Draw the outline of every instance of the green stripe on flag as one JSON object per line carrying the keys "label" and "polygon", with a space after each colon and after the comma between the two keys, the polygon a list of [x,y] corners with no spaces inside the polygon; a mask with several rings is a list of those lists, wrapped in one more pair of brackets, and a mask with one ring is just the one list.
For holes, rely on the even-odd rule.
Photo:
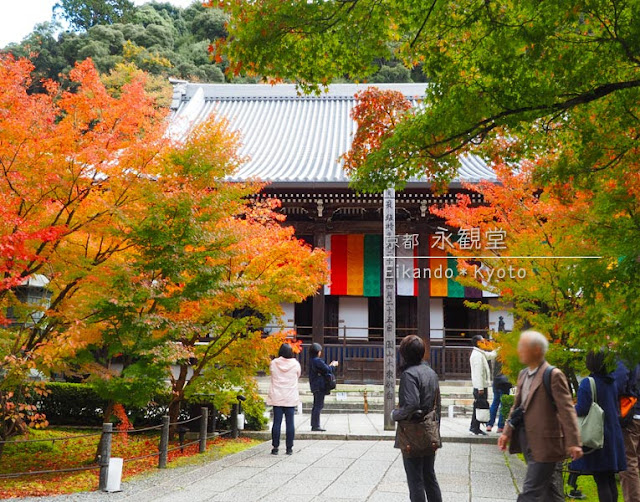
{"label": "green stripe on flag", "polygon": [[381,273],[382,251],[382,239],[381,235],[364,235],[364,260],[363,295],[369,297],[381,296]]}
{"label": "green stripe on flag", "polygon": [[454,279],[459,275],[457,268],[457,260],[454,258],[448,258],[447,263],[447,268],[452,269],[454,277],[447,280],[447,296],[450,298],[465,298],[465,293],[464,286]]}

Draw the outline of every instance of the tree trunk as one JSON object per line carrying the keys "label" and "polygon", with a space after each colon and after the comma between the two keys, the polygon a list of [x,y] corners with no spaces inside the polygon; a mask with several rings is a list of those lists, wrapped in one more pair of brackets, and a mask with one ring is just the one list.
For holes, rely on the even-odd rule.
{"label": "tree trunk", "polygon": [[[28,430],[28,427],[25,421],[17,417],[12,419],[5,420],[0,429],[0,441],[7,441],[10,437],[21,434],[26,434]],[[0,443],[0,460],[2,460],[2,455],[4,448],[5,443]],[[3,412],[5,416],[8,414]]]}
{"label": "tree trunk", "polygon": [[[109,401],[103,413],[103,423],[106,423],[110,418],[113,412],[115,404],[113,401]],[[94,461],[98,463],[103,441],[103,436],[101,436],[97,446]]]}
{"label": "tree trunk", "polygon": [[[181,405],[184,398],[184,390],[187,384],[188,365],[181,365],[178,378],[173,381],[172,386],[172,398],[169,405],[169,411],[170,423],[178,422]],[[177,426],[173,424],[170,428],[170,437],[174,437],[177,430]]]}

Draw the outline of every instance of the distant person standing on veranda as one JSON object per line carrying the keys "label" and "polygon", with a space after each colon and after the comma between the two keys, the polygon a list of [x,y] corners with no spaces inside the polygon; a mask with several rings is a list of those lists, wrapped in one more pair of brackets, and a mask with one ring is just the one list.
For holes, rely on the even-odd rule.
{"label": "distant person standing on veranda", "polygon": [[298,386],[298,382],[301,375],[301,366],[294,356],[293,350],[290,344],[285,343],[280,346],[278,357],[270,363],[270,386],[267,397],[267,404],[273,406],[272,447],[272,454],[277,455],[279,451],[282,419],[284,415],[286,425],[286,454],[291,455],[293,451],[293,445],[295,433],[294,417],[297,405],[300,401]]}
{"label": "distant person standing on veranda", "polygon": [[[435,372],[424,359],[425,347],[424,341],[416,335],[408,335],[402,341],[399,349],[403,364],[403,371],[400,379],[399,396],[399,407],[393,411],[392,417],[394,421],[411,420],[416,413],[425,413],[433,409],[435,403],[440,410],[440,404],[434,401],[440,397],[438,377]],[[411,502],[442,502],[442,496],[435,472],[435,450],[432,454],[421,457],[413,457],[403,456],[403,461],[409,488]],[[396,437],[395,447],[400,448]]]}
{"label": "distant person standing on veranda", "polygon": [[479,335],[475,335],[472,339],[473,348],[470,357],[471,377],[472,381],[474,402],[470,428],[470,432],[475,435],[486,435],[486,433],[480,429],[480,424],[476,417],[476,406],[479,399],[488,399],[488,389],[491,383],[491,372],[488,361],[496,358],[497,351],[487,352],[479,348],[479,343],[485,339]]}
{"label": "distant person standing on veranda", "polygon": [[562,463],[567,456],[577,461],[583,455],[577,418],[572,396],[565,375],[558,369],[554,369],[548,374],[551,393],[547,392],[544,382],[544,375],[550,365],[544,360],[549,343],[545,336],[535,331],[523,331],[518,344],[518,354],[521,362],[527,366],[519,375],[514,405],[510,413],[503,435],[499,439],[498,446],[503,450],[509,449],[510,453],[523,453],[527,462],[527,471],[518,502],[565,502],[562,476]]}

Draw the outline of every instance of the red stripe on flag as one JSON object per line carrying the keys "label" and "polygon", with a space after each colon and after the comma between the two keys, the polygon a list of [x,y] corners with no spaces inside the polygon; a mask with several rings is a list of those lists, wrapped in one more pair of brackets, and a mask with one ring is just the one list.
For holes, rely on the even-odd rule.
{"label": "red stripe on flag", "polygon": [[348,235],[331,235],[331,295],[346,295],[348,279],[347,274],[347,263]]}

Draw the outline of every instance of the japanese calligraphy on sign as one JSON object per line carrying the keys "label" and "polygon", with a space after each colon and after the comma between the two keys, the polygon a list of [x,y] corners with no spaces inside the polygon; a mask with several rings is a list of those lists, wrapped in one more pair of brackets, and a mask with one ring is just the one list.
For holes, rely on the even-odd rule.
{"label": "japanese calligraphy on sign", "polygon": [[468,250],[478,249],[495,250],[502,250],[507,248],[505,241],[507,236],[506,231],[496,228],[486,230],[482,234],[480,228],[460,228],[456,234],[457,238],[454,237],[454,233],[448,229],[443,227],[437,227],[431,244],[431,248],[437,248],[443,250],[454,248],[454,242],[457,242],[459,249]]}
{"label": "japanese calligraphy on sign", "polygon": [[387,430],[396,428],[391,417],[391,413],[395,405],[396,361],[396,293],[395,256],[396,248],[401,246],[407,249],[413,249],[418,243],[418,234],[407,234],[399,236],[395,234],[395,189],[387,189],[384,193],[383,220],[384,254],[384,265],[385,273],[383,277],[383,326],[385,351],[384,352],[384,404],[385,420],[384,425]]}

